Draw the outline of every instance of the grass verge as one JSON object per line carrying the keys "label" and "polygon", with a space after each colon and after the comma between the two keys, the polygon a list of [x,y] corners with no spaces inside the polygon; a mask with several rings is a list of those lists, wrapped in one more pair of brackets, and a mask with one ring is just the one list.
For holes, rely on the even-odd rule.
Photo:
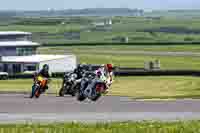
{"label": "grass verge", "polygon": [[107,123],[86,124],[80,123],[72,123],[58,124],[60,123],[54,124],[18,124],[0,125],[0,132],[5,133],[31,133],[33,132],[40,133],[87,133],[135,133],[199,133],[200,125],[200,121],[188,121],[186,122],[135,122]]}
{"label": "grass verge", "polygon": [[[200,79],[197,77],[169,76],[159,76],[155,77],[149,76],[147,77],[133,76],[131,77],[115,77],[115,80],[110,90],[109,96],[110,95],[125,96],[129,96],[138,99],[144,99],[159,98],[163,99],[172,98],[200,98]],[[17,79],[19,80],[14,80],[0,81],[0,91],[9,92],[15,91],[20,92],[30,92],[31,90],[32,80],[30,79]],[[61,79],[53,79],[50,85],[48,92],[58,93],[59,90],[61,86]]]}
{"label": "grass verge", "polygon": [[[31,79],[17,79],[15,80],[0,80],[0,91],[3,92],[31,92],[31,88],[33,84],[33,80]],[[56,92],[60,89],[62,81],[61,79],[52,79],[52,82],[48,85],[50,86],[49,91],[49,92],[58,93]]]}
{"label": "grass verge", "polygon": [[200,47],[198,46],[190,46],[192,47],[184,46],[166,46],[161,47],[157,46],[150,47],[146,47],[122,46],[110,46],[86,47],[78,47],[72,46],[74,47],[44,47],[39,49],[39,53],[48,54],[60,54],[73,53],[77,56],[81,63],[94,64],[99,64],[112,63],[116,66],[129,67],[137,67],[142,68],[144,67],[144,63],[148,61],[153,61],[157,59],[159,59],[161,63],[161,68],[164,69],[192,69],[199,70],[200,68],[199,57],[185,56],[163,56],[141,55],[137,55],[133,53],[130,52],[133,51],[180,51],[194,51],[198,52]]}
{"label": "grass verge", "polygon": [[140,77],[134,76],[132,77],[124,77],[116,78],[115,82],[114,82],[111,90],[111,94],[113,95],[117,95],[128,96],[138,99],[144,99],[159,98],[163,99],[172,98],[199,98],[200,96],[200,89],[199,84],[200,86],[200,81],[198,77],[190,77],[174,76],[176,77],[170,76],[162,76],[150,77],[152,76],[144,77]]}
{"label": "grass verge", "polygon": [[67,46],[67,43],[66,46],[52,47],[41,47],[40,46],[39,51],[44,52],[50,52],[55,51],[59,53],[59,51],[71,51],[79,53],[84,52],[88,50],[90,52],[94,52],[98,50],[98,51],[102,51],[102,52],[106,50],[107,51],[117,52],[118,51],[145,51],[162,52],[200,52],[200,45],[194,45],[190,44],[186,45],[153,45],[149,46],[145,45],[124,45],[116,44],[104,46],[77,46],[75,45],[71,46]]}
{"label": "grass verge", "polygon": [[106,54],[100,55],[96,54],[95,56],[91,54],[77,54],[77,55],[82,63],[93,64],[102,64],[111,63],[115,65],[116,66],[127,67],[140,68],[144,68],[144,66],[145,62],[150,61],[160,60],[161,64],[161,69],[187,69],[192,70],[190,69],[199,70],[200,68],[200,66],[199,57],[178,57],[162,56],[158,56],[132,55],[112,55]]}

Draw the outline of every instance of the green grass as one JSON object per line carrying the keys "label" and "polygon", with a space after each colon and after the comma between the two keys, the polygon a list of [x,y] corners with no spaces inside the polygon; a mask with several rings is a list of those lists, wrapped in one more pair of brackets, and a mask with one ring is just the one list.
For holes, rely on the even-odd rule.
{"label": "green grass", "polygon": [[[118,23],[117,23],[113,25],[114,31],[133,31],[143,29],[153,28],[168,27],[184,27],[194,29],[198,29],[199,27],[199,22],[200,20],[198,19],[192,18],[194,19],[178,19],[171,17],[173,18],[167,17],[163,17],[159,19],[155,19],[140,17],[128,17],[130,18],[125,17],[121,17],[119,20],[122,22]],[[116,19],[115,17],[114,19]]]}
{"label": "green grass", "polygon": [[[31,79],[18,79],[14,80],[0,80],[0,91],[16,92],[30,92],[31,90],[31,88],[33,84],[33,80]],[[49,91],[50,92],[54,92],[54,93],[58,91],[60,89],[62,80],[60,79],[52,79],[52,81],[49,86],[50,86]]]}
{"label": "green grass", "polygon": [[116,45],[112,44],[114,45],[98,46],[75,46],[77,45],[72,46],[68,46],[50,47],[40,47],[39,50],[41,52],[46,52],[50,51],[57,52],[59,55],[59,52],[64,51],[71,51],[75,53],[85,53],[87,50],[89,54],[91,51],[92,53],[99,52],[109,51],[113,52],[122,51],[147,51],[164,52],[200,52],[200,44],[198,45],[190,45],[192,44],[184,45],[172,45],[174,46],[166,45],[153,45],[149,46],[145,45],[139,45],[135,46],[134,44],[132,45],[122,45],[118,44]]}
{"label": "green grass", "polygon": [[14,25],[4,26],[0,26],[0,31],[14,31],[18,30],[20,31],[35,32],[37,33],[38,32],[56,33],[61,33],[66,32],[71,30],[75,30],[80,31],[81,26],[76,24],[72,25],[73,24],[69,25],[55,25],[51,26],[47,25],[48,26],[42,25],[35,25],[37,26],[33,25]]}
{"label": "green grass", "polygon": [[[169,76],[163,77],[165,76],[157,77],[142,77],[134,76],[132,77],[115,77],[115,80],[110,90],[110,91],[109,95],[113,95],[128,96],[135,98],[184,98],[182,97],[199,98],[200,96],[200,81],[199,77],[181,77],[179,76],[175,77]],[[30,92],[31,90],[32,80],[30,79],[17,79],[19,80],[14,80],[0,81],[0,91],[7,91]],[[53,79],[52,83],[50,85],[49,92],[52,92],[57,93],[61,86],[61,80],[59,79]]]}
{"label": "green grass", "polygon": [[141,31],[140,32],[136,31],[129,31],[128,28],[126,32],[126,30],[118,31],[113,31],[105,32],[101,31],[83,32],[81,34],[81,38],[80,42],[83,43],[87,43],[87,42],[91,43],[96,42],[115,42],[111,39],[118,37],[127,37],[129,38],[129,42],[133,43],[138,42],[146,42],[144,43],[153,42],[173,42],[196,41],[200,41],[200,37],[199,34],[191,34],[181,33],[183,34],[175,33],[170,33],[152,32],[152,33]]}
{"label": "green grass", "polygon": [[171,77],[173,76],[166,77],[162,76],[152,77],[139,77],[135,76],[133,77],[124,77],[116,78],[114,84],[113,82],[112,88],[110,92],[110,94],[114,95],[129,96],[135,98],[184,98],[189,98],[187,97],[194,98],[199,98],[200,96],[200,79],[197,77]]}
{"label": "green grass", "polygon": [[[94,64],[99,64],[112,63],[116,66],[127,67],[135,67],[144,68],[144,63],[147,61],[152,61],[158,59],[160,60],[161,64],[161,69],[190,69],[199,70],[200,68],[200,62],[199,57],[179,56],[173,57],[175,56],[154,56],[140,55],[136,55],[129,53],[128,52],[140,50],[139,49],[138,47],[134,50],[134,47],[130,47],[114,46],[111,49],[111,45],[107,47],[61,47],[43,48],[39,49],[39,53],[52,54],[61,54],[72,53],[76,54],[81,63]],[[163,51],[168,49],[167,47],[165,48],[161,48],[157,47],[153,48],[149,47],[150,50],[150,51],[162,49]],[[183,47],[183,51],[186,51],[187,49],[194,50],[194,51],[199,49],[198,47],[194,48],[191,48],[187,47],[187,48]],[[144,48],[145,47],[141,47],[141,50],[145,49],[147,52],[148,48],[148,47]],[[178,46],[176,48],[170,47],[175,50],[179,48]],[[125,52],[119,54],[118,52]],[[182,49],[181,46],[180,49]]]}
{"label": "green grass", "polygon": [[[72,18],[68,17],[64,18],[62,17],[60,18],[58,17],[53,19],[49,18],[16,18],[5,21],[4,19],[3,25],[0,26],[0,31],[14,30],[18,30],[32,32],[61,33],[71,31],[81,31],[81,39],[75,40],[82,43],[85,42],[113,42],[111,39],[120,36],[125,36],[129,37],[129,42],[158,42],[162,41],[166,42],[173,41],[171,42],[182,41],[200,41],[200,34],[190,34],[185,32],[181,33],[174,34],[176,33],[170,32],[160,33],[159,31],[153,32],[146,32],[143,30],[152,29],[158,29],[162,27],[177,28],[188,29],[192,29],[199,30],[200,24],[199,25],[200,19],[196,18],[197,19],[180,19],[168,18],[154,19],[142,17],[116,17],[112,18],[114,23],[112,26],[112,30],[108,32],[106,31],[97,31],[85,32],[93,27],[91,23],[103,18],[95,17],[88,17]],[[59,38],[56,42],[53,40],[45,41],[45,43],[54,44],[63,43],[63,44],[72,42],[68,40],[59,41]],[[34,40],[44,42],[43,39],[38,39]],[[60,23],[64,21],[67,24],[62,25]]]}
{"label": "green grass", "polygon": [[64,123],[58,124],[60,123],[48,124],[16,124],[0,125],[0,132],[5,133],[30,133],[34,132],[39,133],[199,133],[200,123],[200,121],[189,121],[185,122],[124,122],[118,123],[120,122],[110,123],[99,123],[93,124],[73,123],[68,123],[62,124]]}
{"label": "green grass", "polygon": [[77,54],[77,55],[82,63],[97,64],[102,64],[111,63],[115,65],[115,66],[128,67],[144,68],[144,62],[149,61],[153,61],[157,59],[159,59],[161,63],[161,68],[164,69],[190,69],[199,70],[200,68],[200,66],[199,57],[179,57],[155,56],[147,56],[131,55],[133,56],[127,55],[104,55],[106,54],[100,55],[96,54],[94,57],[94,55],[86,54]]}

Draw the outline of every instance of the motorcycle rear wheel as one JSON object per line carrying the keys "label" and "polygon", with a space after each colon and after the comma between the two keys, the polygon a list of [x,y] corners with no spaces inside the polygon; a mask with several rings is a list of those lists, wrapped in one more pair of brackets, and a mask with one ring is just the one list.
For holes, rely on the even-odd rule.
{"label": "motorcycle rear wheel", "polygon": [[59,92],[59,96],[62,97],[64,97],[65,93],[64,88],[62,87]]}
{"label": "motorcycle rear wheel", "polygon": [[76,96],[77,94],[80,90],[80,85],[77,84],[74,88],[74,89],[71,94],[72,97]]}

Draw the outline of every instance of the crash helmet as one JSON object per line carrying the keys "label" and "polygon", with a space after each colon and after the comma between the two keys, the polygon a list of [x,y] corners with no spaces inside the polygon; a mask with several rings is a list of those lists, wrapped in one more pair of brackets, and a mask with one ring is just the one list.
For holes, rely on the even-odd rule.
{"label": "crash helmet", "polygon": [[48,64],[44,64],[43,66],[43,70],[47,72],[49,71],[49,65]]}
{"label": "crash helmet", "polygon": [[101,72],[100,70],[96,70],[96,73],[97,77],[100,77],[102,73]]}
{"label": "crash helmet", "polygon": [[106,64],[105,67],[108,71],[108,72],[112,72],[113,68],[113,65],[111,64]]}

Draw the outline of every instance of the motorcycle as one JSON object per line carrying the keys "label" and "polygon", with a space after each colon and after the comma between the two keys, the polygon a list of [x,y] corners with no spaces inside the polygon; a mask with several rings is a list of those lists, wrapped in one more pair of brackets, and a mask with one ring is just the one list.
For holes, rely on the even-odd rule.
{"label": "motorcycle", "polygon": [[[106,94],[107,87],[106,86],[105,82],[98,82],[92,87],[95,87],[91,89],[95,91],[93,92],[88,92],[91,90],[87,89],[89,90],[86,90],[88,85],[89,85],[94,81],[92,80],[96,80],[95,77],[96,75],[94,73],[90,73],[85,79],[82,80],[85,80],[87,82],[87,86],[86,84],[83,90],[79,90],[79,92],[77,94],[77,100],[79,101],[83,101],[87,98],[93,101],[97,101],[102,95],[102,94]],[[89,93],[92,93],[92,96],[89,95]]]}
{"label": "motorcycle", "polygon": [[75,96],[78,89],[79,91],[80,87],[80,83],[77,82],[77,74],[73,73],[69,73],[65,75],[64,78],[62,87],[59,91],[59,96],[63,97],[64,95],[68,94],[72,96]]}
{"label": "motorcycle", "polygon": [[32,86],[33,88],[33,92],[32,93],[34,94],[31,94],[31,98],[35,97],[38,98],[39,98],[41,94],[45,92],[47,90],[45,88],[48,83],[48,79],[41,76],[37,76],[34,82],[34,85]]}

